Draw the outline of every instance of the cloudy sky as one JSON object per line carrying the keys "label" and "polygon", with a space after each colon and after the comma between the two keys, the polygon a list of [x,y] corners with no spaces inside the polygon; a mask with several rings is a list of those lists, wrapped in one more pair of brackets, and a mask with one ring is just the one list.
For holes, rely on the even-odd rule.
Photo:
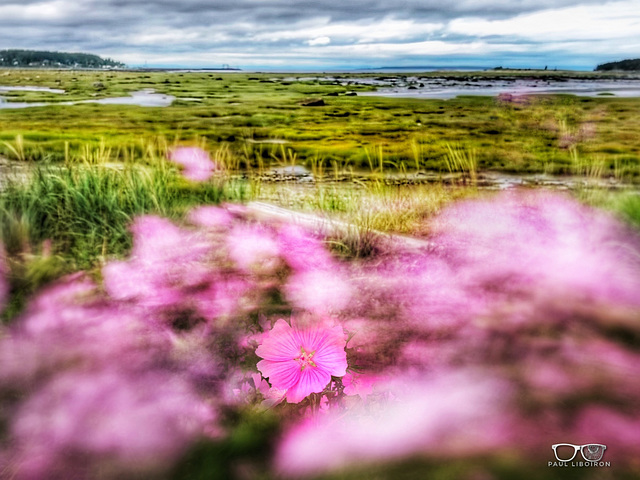
{"label": "cloudy sky", "polygon": [[322,70],[393,66],[460,66],[491,67],[498,66],[591,69],[601,62],[640,57],[640,0],[606,1],[599,0],[205,0],[0,0],[0,49],[13,48],[85,52],[107,56],[132,66],[201,67],[218,67],[225,64],[249,70]]}

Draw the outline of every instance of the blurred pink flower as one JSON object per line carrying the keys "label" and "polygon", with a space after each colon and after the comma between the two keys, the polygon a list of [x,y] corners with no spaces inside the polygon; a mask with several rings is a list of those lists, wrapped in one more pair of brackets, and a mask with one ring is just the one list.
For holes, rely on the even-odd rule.
{"label": "blurred pink flower", "polygon": [[[136,218],[131,228],[133,235],[133,247],[130,259],[123,261],[112,261],[103,267],[102,273],[105,290],[114,300],[134,301],[143,308],[164,309],[194,309],[208,314],[225,308],[214,308],[213,304],[226,303],[224,291],[225,287],[217,288],[214,296],[212,283],[217,280],[217,269],[206,263],[213,249],[212,244],[201,232],[181,228],[166,219],[149,215]],[[204,298],[205,305],[200,305],[197,300]],[[198,294],[207,291],[207,296]]]}
{"label": "blurred pink flower", "polygon": [[196,311],[205,319],[212,319],[225,320],[240,310],[243,303],[247,301],[246,296],[252,289],[253,285],[247,280],[234,276],[230,278],[217,278],[208,285],[190,294],[192,300],[195,306]]}
{"label": "blurred pink flower", "polygon": [[117,364],[120,369],[130,371],[140,370],[145,371],[165,363],[171,347],[170,339],[162,329],[127,306],[107,302],[97,297],[94,285],[85,276],[72,275],[45,289],[35,297],[0,342],[0,388],[10,386],[28,391],[32,389],[32,382],[41,382],[47,377],[72,368],[90,371]]}
{"label": "blurred pink flower", "polygon": [[248,225],[238,225],[227,235],[227,244],[229,251],[229,255],[234,262],[243,270],[251,272],[255,269],[263,271],[269,271],[276,266],[279,259],[280,249],[274,238],[269,231],[258,226]]}
{"label": "blurred pink flower", "polygon": [[228,400],[233,403],[237,402],[246,403],[254,403],[261,400],[260,405],[266,408],[270,408],[282,402],[287,391],[271,387],[258,372],[243,376],[231,376],[231,385]]}
{"label": "blurred pink flower", "polygon": [[289,266],[296,272],[304,272],[310,270],[329,270],[335,266],[333,261],[329,253],[318,239],[297,226],[286,224],[281,227],[278,236],[282,254]]}
{"label": "blurred pink flower", "polygon": [[321,392],[331,380],[331,376],[345,376],[347,365],[345,347],[345,336],[341,326],[314,325],[304,328],[292,327],[280,318],[269,332],[264,335],[262,343],[256,350],[256,354],[263,359],[256,365],[264,377],[269,379],[273,388],[285,390],[288,403],[298,403],[310,394]]}
{"label": "blurred pink flower", "polygon": [[148,265],[155,265],[159,263],[163,265],[179,264],[200,259],[209,250],[210,245],[196,232],[178,227],[168,219],[152,215],[145,215],[136,218],[131,227],[133,235],[133,246],[131,254],[132,258]]}
{"label": "blurred pink flower", "polygon": [[438,234],[434,240],[446,253],[447,259],[456,271],[465,271],[470,281],[500,296],[511,295],[515,292],[550,292],[556,298],[562,296],[580,301],[618,303],[636,307],[640,305],[640,274],[640,241],[623,224],[607,214],[585,206],[570,198],[547,192],[519,193],[502,194],[490,200],[460,202],[448,208],[433,221],[432,230]]}
{"label": "blurred pink flower", "polygon": [[261,403],[261,407],[269,408],[273,407],[281,403],[285,398],[286,394],[286,390],[279,389],[275,387],[271,387],[268,391],[264,392],[263,391],[264,399]]}
{"label": "blurred pink flower", "polygon": [[400,459],[418,454],[435,457],[475,455],[510,446],[512,414],[506,407],[510,396],[509,385],[500,380],[482,375],[475,371],[458,371],[427,380],[408,377],[399,378],[380,387],[393,393],[392,400],[376,405],[366,405],[347,411],[335,411],[319,418],[307,419],[287,432],[279,446],[276,456],[276,465],[280,472],[297,478],[304,475],[317,475],[334,470],[360,466],[365,462],[373,463]]}
{"label": "blurred pink flower", "polygon": [[135,300],[140,306],[157,308],[170,307],[182,301],[183,297],[179,290],[165,280],[165,271],[160,267],[153,268],[146,267],[135,261],[112,261],[103,267],[102,271],[105,290],[114,300]]}
{"label": "blurred pink flower", "polygon": [[169,159],[183,167],[183,176],[188,179],[194,181],[204,181],[210,178],[214,170],[220,168],[210,158],[207,152],[197,147],[179,147],[170,152]]}
{"label": "blurred pink flower", "polygon": [[[428,332],[451,332],[483,313],[485,306],[485,296],[481,290],[468,286],[468,270],[454,268],[441,258],[431,252],[417,256],[409,256],[393,261],[379,272],[380,280],[393,289],[395,300],[400,303],[412,328],[416,328]],[[492,264],[486,263],[483,268],[490,270]]]}
{"label": "blurred pink flower", "polygon": [[341,276],[337,269],[331,270],[309,270],[296,273],[290,276],[285,287],[287,298],[292,301],[295,306],[320,315],[338,312],[347,306],[351,296],[351,287]]}
{"label": "blurred pink flower", "polygon": [[223,228],[231,225],[233,218],[232,214],[228,210],[215,206],[208,205],[204,206],[200,206],[193,209],[189,212],[188,217],[190,222],[196,225],[207,228]]}
{"label": "blurred pink flower", "polygon": [[597,443],[604,444],[608,447],[603,460],[608,461],[613,459],[617,465],[624,464],[635,464],[637,472],[637,460],[640,449],[640,417],[636,410],[635,414],[629,414],[618,406],[611,408],[600,405],[590,405],[583,409],[578,415],[575,428],[572,432],[572,441],[582,443]]}
{"label": "blurred pink flower", "polygon": [[219,377],[217,363],[211,352],[199,347],[203,342],[196,338],[177,337],[130,305],[107,301],[99,296],[96,286],[80,272],[64,278],[48,287],[36,296],[0,339],[0,422],[8,426],[5,443],[0,451],[9,460],[12,478],[30,479],[51,478],[127,478],[134,473],[151,476],[168,466],[205,433],[214,431],[214,412],[195,390],[214,390],[213,378]]}
{"label": "blurred pink flower", "polygon": [[174,461],[194,442],[205,435],[206,426],[215,419],[215,414],[180,377],[167,373],[156,372],[132,376],[113,371],[93,372],[71,372],[57,376],[34,393],[21,405],[12,420],[11,430],[16,450],[16,477],[28,479],[57,478],[126,478],[133,472],[149,474],[160,472]]}

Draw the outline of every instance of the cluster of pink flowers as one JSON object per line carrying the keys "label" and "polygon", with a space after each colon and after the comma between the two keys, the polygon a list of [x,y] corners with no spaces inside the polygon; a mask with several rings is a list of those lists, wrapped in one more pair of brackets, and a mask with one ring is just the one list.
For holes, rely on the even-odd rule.
{"label": "cluster of pink flowers", "polygon": [[[423,252],[390,250],[371,260],[343,264],[332,257],[320,239],[294,225],[256,222],[242,206],[203,206],[192,210],[181,224],[156,216],[141,216],[132,223],[133,247],[128,259],[109,261],[102,269],[102,290],[81,273],[61,280],[32,298],[26,309],[0,337],[0,424],[8,425],[1,460],[16,478],[121,477],[159,474],[176,463],[194,443],[226,436],[230,412],[268,412],[281,420],[284,433],[269,440],[277,447],[273,465],[277,474],[299,477],[410,457],[437,460],[526,455],[528,459],[552,460],[550,444],[563,442],[608,444],[607,455],[624,467],[639,453],[640,383],[635,372],[640,361],[640,238],[617,220],[557,194],[517,193],[455,204],[430,221],[431,247]],[[0,255],[0,307],[6,299],[6,268]]]}
{"label": "cluster of pink flowers", "polygon": [[101,298],[94,284],[82,275],[74,275],[47,289],[34,298],[24,313],[5,334],[0,342],[0,391],[4,392],[1,411],[2,419],[8,426],[9,448],[0,454],[6,473],[15,478],[92,478],[102,471],[109,471],[111,477],[125,476],[136,470],[146,474],[156,474],[181,456],[191,443],[214,432],[216,412],[193,377],[174,358],[174,346],[170,336],[133,310]]}
{"label": "cluster of pink flowers", "polygon": [[167,314],[173,319],[176,311],[191,314],[195,318],[218,324],[232,317],[241,317],[252,311],[268,306],[265,297],[276,288],[281,290],[293,310],[328,313],[336,312],[345,306],[349,288],[342,288],[334,301],[328,299],[318,306],[317,291],[312,288],[301,289],[300,285],[306,285],[301,279],[316,279],[318,284],[330,276],[333,285],[343,284],[339,265],[329,256],[320,242],[299,228],[287,225],[271,227],[245,221],[246,214],[241,208],[233,212],[217,207],[208,206],[194,209],[187,217],[193,226],[189,228],[181,227],[164,218],[149,216],[139,217],[132,226],[134,244],[130,259],[121,261],[112,261],[103,268],[104,287],[113,299],[132,303],[159,316]]}
{"label": "cluster of pink flowers", "polygon": [[[315,306],[312,290],[301,293],[292,286],[298,276],[331,274],[339,282],[341,266],[326,252],[321,242],[299,228],[288,225],[263,225],[252,221],[242,207],[228,208],[203,206],[190,211],[183,226],[157,216],[141,216],[132,223],[133,247],[128,259],[109,261],[102,269],[102,290],[82,273],[61,279],[36,296],[0,339],[0,399],[3,422],[8,425],[6,448],[0,457],[16,478],[52,478],[91,477],[120,478],[131,474],[154,475],[176,462],[193,444],[204,438],[216,438],[223,433],[218,420],[220,408],[241,408],[248,403],[270,408],[283,401],[298,402],[327,386],[332,375],[344,375],[347,366],[344,333],[341,326],[326,327],[324,322],[344,304]],[[297,381],[284,382],[268,366],[279,348],[271,344],[284,324],[283,315],[309,319],[309,328],[290,330],[302,342],[290,360],[298,365]],[[261,375],[255,362],[247,369],[245,360],[255,354],[258,340],[263,339],[257,353],[266,356]],[[6,290],[4,260],[0,257],[0,298],[4,303]],[[303,347],[307,349],[308,357],[299,356]],[[300,367],[305,361],[309,368],[303,373]]]}
{"label": "cluster of pink flowers", "polygon": [[[351,401],[321,417],[291,426],[280,445],[275,461],[280,472],[298,477],[419,455],[432,460],[471,457],[475,455],[498,456],[517,447],[528,459],[554,459],[549,446],[567,437],[578,443],[608,443],[608,456],[625,465],[639,450],[636,428],[640,419],[640,409],[633,399],[640,395],[640,385],[632,371],[640,360],[638,316],[640,312],[640,243],[638,235],[610,216],[587,208],[565,197],[546,193],[519,193],[455,204],[436,217],[430,225],[433,247],[424,253],[399,252],[365,266],[353,279],[357,290],[366,296],[346,310],[353,319],[343,323],[352,336],[347,347],[350,368],[356,368],[364,378],[366,389],[358,391],[360,402]],[[342,381],[346,388],[353,384],[350,372]],[[344,388],[346,396],[357,392]]]}

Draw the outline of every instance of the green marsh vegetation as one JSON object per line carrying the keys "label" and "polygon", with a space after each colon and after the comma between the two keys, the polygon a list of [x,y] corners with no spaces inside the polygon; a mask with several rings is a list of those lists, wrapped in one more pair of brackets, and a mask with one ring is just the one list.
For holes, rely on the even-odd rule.
{"label": "green marsh vegetation", "polygon": [[[33,85],[64,89],[66,94],[16,91],[2,93],[8,100],[55,102],[86,100],[123,96],[147,88],[177,97],[172,106],[161,108],[90,104],[52,106],[0,111],[0,142],[14,142],[18,135],[23,135],[26,158],[36,161],[62,161],[65,148],[78,151],[86,145],[104,143],[113,150],[114,160],[122,160],[124,149],[137,145],[141,138],[164,137],[183,141],[203,137],[212,150],[224,146],[242,161],[240,167],[271,163],[281,145],[266,142],[279,142],[295,153],[297,162],[310,167],[314,158],[322,158],[328,167],[369,169],[371,153],[380,149],[389,167],[400,166],[446,172],[449,168],[450,147],[455,144],[463,151],[474,152],[478,170],[527,173],[571,174],[573,165],[571,148],[577,149],[581,157],[602,159],[604,175],[612,174],[616,168],[629,181],[640,180],[640,139],[636,132],[640,126],[640,98],[591,98],[562,95],[532,97],[523,104],[501,102],[491,97],[460,97],[449,100],[347,96],[348,92],[371,91],[373,86],[353,84],[342,85],[321,76],[315,78],[278,74],[138,72],[114,71],[97,72],[0,70],[0,85]],[[309,98],[322,98],[326,105],[319,107],[302,106]],[[0,143],[0,154],[11,155],[11,149],[4,143]],[[485,76],[498,75],[494,72],[482,72]],[[582,74],[596,78],[598,74]],[[244,155],[248,147],[252,155]]]}

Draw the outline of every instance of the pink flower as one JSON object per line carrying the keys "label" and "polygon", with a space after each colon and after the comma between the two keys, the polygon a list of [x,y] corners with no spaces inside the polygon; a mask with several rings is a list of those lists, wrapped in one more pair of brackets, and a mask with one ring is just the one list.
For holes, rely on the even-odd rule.
{"label": "pink flower", "polygon": [[295,306],[316,314],[321,315],[338,312],[347,306],[351,297],[351,287],[340,275],[336,268],[332,270],[307,270],[291,275],[285,287],[285,295]]}
{"label": "pink flower", "polygon": [[145,215],[136,218],[131,227],[133,235],[133,248],[130,256],[145,265],[170,264],[182,264],[200,259],[211,247],[197,233],[177,226],[168,219],[152,215]]}
{"label": "pink flower", "polygon": [[279,259],[280,250],[278,245],[268,230],[262,228],[258,226],[248,225],[238,225],[231,231],[227,237],[227,243],[230,258],[234,261],[239,268],[247,272],[251,272],[255,269],[268,272],[277,266]]}
{"label": "pink flower", "polygon": [[195,208],[190,211],[188,215],[189,221],[194,224],[202,227],[220,229],[230,226],[233,220],[233,217],[230,212],[220,207],[208,205],[204,205]]}
{"label": "pink flower", "polygon": [[125,261],[113,261],[104,266],[102,271],[105,289],[111,298],[122,301],[135,300],[141,306],[147,308],[174,308],[186,302],[185,290],[205,283],[209,273],[203,264],[212,246],[199,232],[180,228],[167,219],[150,215],[145,215],[135,219],[131,228],[133,235],[133,247],[130,259]]}
{"label": "pink flower", "polygon": [[344,393],[347,395],[357,395],[364,399],[369,395],[373,393],[373,389],[376,384],[382,378],[374,375],[364,374],[357,374],[350,371],[343,379]]}
{"label": "pink flower", "polygon": [[343,330],[341,326],[330,327],[322,325],[309,326],[305,328],[292,327],[280,318],[269,332],[264,335],[262,343],[256,350],[256,354],[263,359],[256,365],[265,378],[269,378],[272,387],[285,390],[288,403],[298,403],[311,393],[320,393],[330,381],[332,376],[342,377],[346,374],[347,365],[345,348],[346,344]]}
{"label": "pink flower", "polygon": [[169,156],[170,160],[183,166],[183,176],[188,179],[194,181],[204,181],[210,178],[214,170],[218,168],[216,164],[210,159],[208,153],[201,149],[196,147],[180,147],[172,151]]}
{"label": "pink flower", "polygon": [[625,226],[611,216],[585,206],[570,198],[547,192],[504,193],[489,200],[459,202],[449,207],[432,222],[431,231],[438,234],[432,239],[445,251],[449,264],[455,272],[464,272],[472,283],[483,286],[490,292],[500,292],[498,296],[515,292],[548,292],[557,297],[593,303],[612,303],[636,307],[640,304],[640,297],[637,293],[640,288],[638,237],[630,233]]}
{"label": "pink flower", "polygon": [[607,461],[614,460],[617,465],[629,463],[637,458],[640,441],[640,419],[637,414],[633,415],[621,408],[612,408],[600,405],[589,405],[579,413],[574,431],[572,431],[572,437],[576,443],[601,443],[609,447],[603,460]]}
{"label": "pink flower", "polygon": [[324,247],[321,241],[314,237],[298,226],[288,224],[281,227],[278,237],[279,243],[281,247],[281,253],[291,268],[296,272],[305,272],[311,270],[328,270],[334,268],[335,266],[329,253]]}

